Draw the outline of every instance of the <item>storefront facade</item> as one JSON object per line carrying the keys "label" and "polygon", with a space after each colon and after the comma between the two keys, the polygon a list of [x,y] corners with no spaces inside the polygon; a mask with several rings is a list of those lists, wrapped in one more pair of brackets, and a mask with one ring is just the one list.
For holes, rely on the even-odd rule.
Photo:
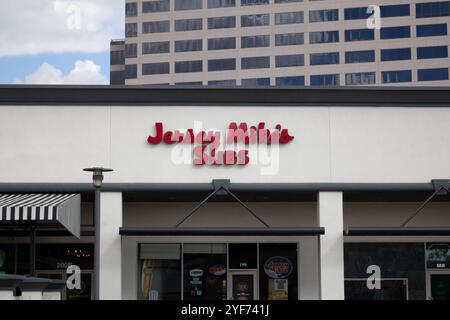
{"label": "storefront facade", "polygon": [[[83,168],[97,166],[113,168],[114,172],[106,174],[100,195],[99,288],[101,299],[241,300],[380,299],[450,299],[450,165],[450,89],[387,89],[369,88],[347,89],[276,89],[52,87],[0,87],[0,194],[81,194],[81,235],[79,239],[51,225],[36,232],[36,274],[65,280],[67,266],[79,265],[83,276],[83,290],[66,290],[66,299],[90,299],[94,285],[94,190]],[[0,226],[0,272],[8,274],[26,274],[30,262],[27,254],[29,238],[22,230],[22,215],[10,220],[6,203]]]}

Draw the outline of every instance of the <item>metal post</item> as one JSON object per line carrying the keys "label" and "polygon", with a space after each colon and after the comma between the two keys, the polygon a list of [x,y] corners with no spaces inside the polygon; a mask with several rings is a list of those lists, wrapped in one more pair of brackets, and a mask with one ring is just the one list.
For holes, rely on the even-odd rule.
{"label": "metal post", "polygon": [[31,224],[30,231],[30,276],[35,277],[36,275],[36,226]]}
{"label": "metal post", "polygon": [[99,186],[95,190],[94,218],[95,231],[94,254],[94,300],[100,300],[100,196],[101,192]]}

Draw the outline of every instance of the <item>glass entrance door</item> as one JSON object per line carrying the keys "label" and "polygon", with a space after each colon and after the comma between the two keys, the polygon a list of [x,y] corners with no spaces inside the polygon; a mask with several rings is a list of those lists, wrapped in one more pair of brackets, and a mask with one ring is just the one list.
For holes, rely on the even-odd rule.
{"label": "glass entrance door", "polygon": [[450,271],[444,271],[446,272],[438,271],[431,271],[428,275],[428,295],[429,299],[436,300],[450,300]]}
{"label": "glass entrance door", "polygon": [[229,288],[229,300],[258,300],[257,279],[257,271],[230,271],[231,285]]}

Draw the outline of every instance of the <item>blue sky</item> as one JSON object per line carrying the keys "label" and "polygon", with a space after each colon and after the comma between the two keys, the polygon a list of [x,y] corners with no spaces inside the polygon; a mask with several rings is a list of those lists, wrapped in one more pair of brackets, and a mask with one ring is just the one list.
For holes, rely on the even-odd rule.
{"label": "blue sky", "polygon": [[0,10],[0,73],[0,84],[18,83],[23,84],[105,84],[109,83],[109,43],[111,39],[122,38],[124,33],[124,0],[2,0],[2,10]]}

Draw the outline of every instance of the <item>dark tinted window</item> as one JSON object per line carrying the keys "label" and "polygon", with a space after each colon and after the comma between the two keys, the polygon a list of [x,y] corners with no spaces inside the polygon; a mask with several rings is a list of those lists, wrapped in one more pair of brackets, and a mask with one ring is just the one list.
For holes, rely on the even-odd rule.
{"label": "dark tinted window", "polygon": [[364,19],[366,19],[372,15],[369,13],[367,13],[367,7],[359,7],[357,8],[345,8],[344,10],[344,14],[345,20]]}
{"label": "dark tinted window", "polygon": [[277,77],[276,80],[276,86],[304,86],[305,82],[305,80],[304,76],[291,76],[287,77]]}
{"label": "dark tinted window", "polygon": [[361,41],[374,40],[374,30],[372,29],[354,29],[352,30],[345,30],[345,41]]}
{"label": "dark tinted window", "polygon": [[412,80],[412,74],[411,70],[402,70],[398,71],[388,71],[382,72],[382,82],[385,83],[392,83],[411,82]]}
{"label": "dark tinted window", "polygon": [[125,58],[136,58],[137,56],[137,44],[126,44],[125,47]]}
{"label": "dark tinted window", "polygon": [[243,86],[270,86],[270,78],[253,78],[249,79],[242,79],[241,84]]}
{"label": "dark tinted window", "polygon": [[193,40],[183,40],[175,41],[175,52],[182,52],[197,51],[201,51],[203,50],[202,39],[195,39]]}
{"label": "dark tinted window", "polygon": [[170,10],[170,4],[169,0],[159,0],[155,1],[144,1],[143,4],[143,11],[144,13],[153,12],[166,12]]}
{"label": "dark tinted window", "polygon": [[258,5],[269,4],[269,0],[241,0],[241,6]]}
{"label": "dark tinted window", "polygon": [[309,11],[309,22],[319,22],[334,21],[338,21],[339,19],[339,13],[338,9],[332,9],[328,10],[317,10]]}
{"label": "dark tinted window", "polygon": [[375,72],[364,72],[362,73],[352,73],[346,74],[346,85],[364,85],[375,84],[376,82],[376,77]]}
{"label": "dark tinted window", "polygon": [[137,23],[126,23],[125,26],[125,36],[128,37],[137,37],[138,30],[137,29]]}
{"label": "dark tinted window", "polygon": [[422,59],[441,58],[447,58],[448,56],[448,46],[436,46],[432,47],[421,47],[417,48],[417,55],[418,59]]}
{"label": "dark tinted window", "polygon": [[447,24],[432,24],[428,25],[418,25],[417,28],[417,37],[425,37],[438,36],[447,35]]}
{"label": "dark tinted window", "polygon": [[155,21],[153,22],[144,22],[143,25],[143,33],[156,33],[169,32],[170,30],[170,22],[168,21]]}
{"label": "dark tinted window", "polygon": [[235,5],[235,0],[208,0],[208,8],[212,8],[229,7],[234,7]]}
{"label": "dark tinted window", "polygon": [[345,62],[348,63],[361,63],[374,62],[375,60],[375,51],[373,50],[365,50],[361,51],[355,51],[345,52]]}
{"label": "dark tinted window", "polygon": [[397,49],[385,49],[381,50],[381,61],[386,61],[405,60],[410,60],[411,58],[411,49],[409,48],[401,48]]}
{"label": "dark tinted window", "polygon": [[449,16],[450,14],[450,1],[446,1],[442,2],[422,3],[420,3],[416,4],[416,17],[419,18],[438,17],[445,16]]}
{"label": "dark tinted window", "polygon": [[284,55],[276,56],[275,59],[276,66],[277,68],[282,67],[303,66],[304,66],[304,55],[302,54],[295,54],[293,55]]}
{"label": "dark tinted window", "polygon": [[316,53],[310,54],[310,65],[320,65],[335,64],[339,64],[339,52],[333,52],[329,53]]}
{"label": "dark tinted window", "polygon": [[263,57],[252,57],[242,58],[241,63],[241,68],[244,69],[253,69],[266,68],[270,68],[270,58],[269,56],[265,56]]}
{"label": "dark tinted window", "polygon": [[125,64],[125,78],[128,79],[133,79],[137,78],[137,65],[135,64],[130,64],[132,65],[127,64],[126,66]]}
{"label": "dark tinted window", "polygon": [[231,49],[235,49],[236,47],[236,38],[232,37],[228,37],[224,38],[216,38],[208,39],[208,50],[216,50]]}
{"label": "dark tinted window", "polygon": [[389,27],[381,28],[380,31],[380,38],[383,39],[388,39],[405,38],[409,38],[411,33],[410,30],[410,26],[402,26],[398,27]]}
{"label": "dark tinted window", "polygon": [[242,244],[233,243],[229,245],[229,269],[257,269],[257,244],[242,243]]}
{"label": "dark tinted window", "polygon": [[198,19],[187,19],[175,20],[175,31],[184,31],[197,30],[201,30],[202,28],[202,19],[200,18]]}
{"label": "dark tinted window", "polygon": [[137,16],[138,11],[137,8],[137,3],[135,2],[133,3],[126,3],[125,12],[126,10],[126,17],[133,17]]}
{"label": "dark tinted window", "polygon": [[203,70],[202,60],[196,60],[194,61],[183,61],[175,62],[175,73],[183,73],[198,72],[202,72]]}
{"label": "dark tinted window", "polygon": [[382,18],[390,17],[405,16],[409,16],[410,14],[410,5],[408,4],[403,4],[399,5],[384,5],[380,7],[381,13],[380,12]]}
{"label": "dark tinted window", "polygon": [[208,18],[208,29],[213,29],[230,28],[234,28],[236,25],[236,17],[234,16],[229,16],[225,17],[218,17]]}
{"label": "dark tinted window", "polygon": [[282,13],[276,13],[275,16],[275,24],[277,25],[288,24],[292,24],[303,23],[304,20],[304,16],[303,12],[284,12]]}
{"label": "dark tinted window", "polygon": [[144,75],[163,74],[168,74],[169,72],[169,63],[167,62],[163,62],[165,63],[147,63],[142,65],[142,74]]}
{"label": "dark tinted window", "polygon": [[444,80],[448,80],[449,78],[449,73],[448,68],[436,68],[434,69],[419,69],[418,72],[418,80],[421,81],[431,81]]}
{"label": "dark tinted window", "polygon": [[304,34],[302,33],[289,33],[285,34],[276,34],[275,37],[275,45],[277,46],[296,45],[300,45],[304,44]]}
{"label": "dark tinted window", "polygon": [[168,53],[170,49],[170,45],[169,41],[164,41],[162,42],[146,42],[142,43],[142,46],[143,54],[153,54],[164,53]]}
{"label": "dark tinted window", "polygon": [[324,74],[322,75],[311,75],[310,78],[310,85],[313,86],[339,86],[340,82],[339,79],[339,74]]}
{"label": "dark tinted window", "polygon": [[125,72],[123,71],[111,71],[110,74],[110,85],[124,85],[125,83]]}
{"label": "dark tinted window", "polygon": [[243,27],[260,26],[269,25],[269,14],[258,14],[254,15],[251,15],[241,16],[241,26]]}
{"label": "dark tinted window", "polygon": [[125,58],[124,51],[110,51],[110,64],[113,65],[123,65],[125,62]]}
{"label": "dark tinted window", "polygon": [[201,0],[175,0],[175,10],[187,10],[202,9],[202,5],[203,1]]}
{"label": "dark tinted window", "polygon": [[339,31],[320,31],[318,32],[310,32],[309,35],[310,42],[311,44],[318,43],[326,43],[339,42]]}
{"label": "dark tinted window", "polygon": [[258,35],[256,36],[245,36],[241,38],[241,48],[266,47],[270,46],[270,36],[268,35]]}
{"label": "dark tinted window", "polygon": [[208,71],[216,71],[235,70],[236,68],[236,61],[233,57],[233,59],[218,59],[208,60]]}

